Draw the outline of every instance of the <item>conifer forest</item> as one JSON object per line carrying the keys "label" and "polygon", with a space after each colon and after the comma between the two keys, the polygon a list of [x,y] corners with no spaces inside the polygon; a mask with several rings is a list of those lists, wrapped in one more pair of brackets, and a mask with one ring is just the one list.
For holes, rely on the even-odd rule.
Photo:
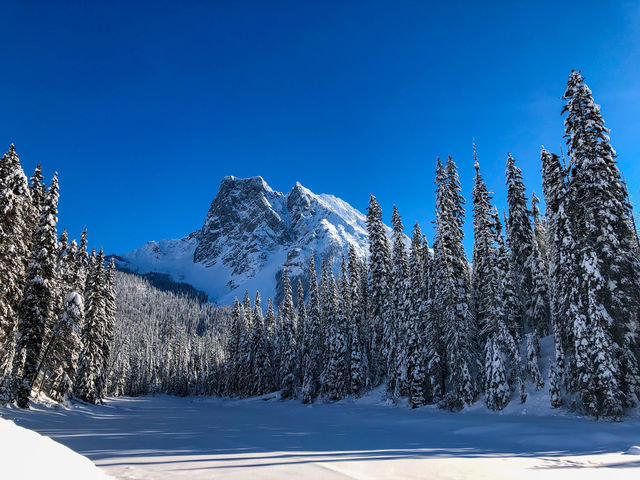
{"label": "conifer forest", "polygon": [[[603,420],[623,421],[640,400],[640,246],[629,194],[598,105],[579,71],[571,71],[562,100],[564,153],[540,148],[541,198],[527,192],[515,153],[505,153],[506,211],[499,212],[483,177],[482,156],[470,147],[475,173],[471,198],[464,199],[454,158],[435,159],[435,236],[428,240],[416,222],[409,237],[398,209],[383,213],[375,196],[371,194],[366,215],[368,255],[359,255],[354,244],[340,258],[311,254],[306,258],[304,275],[294,275],[286,262],[277,280],[281,298],[266,298],[249,291],[229,305],[214,305],[189,292],[158,288],[146,277],[116,269],[116,257],[90,248],[86,229],[77,241],[58,225],[59,188],[57,174],[46,185],[39,166],[28,179],[13,144],[0,162],[0,402],[26,409],[39,399],[66,404],[102,404],[106,398],[158,394],[244,398],[276,394],[283,400],[320,404],[361,397],[380,387],[390,403],[406,402],[413,410],[430,405],[457,412],[479,402],[496,412],[513,402],[526,403],[528,393],[547,387],[550,407]],[[473,224],[473,250],[465,252],[462,228],[466,221]],[[543,358],[540,343],[549,338],[554,354]],[[383,223],[390,212],[391,230]]]}

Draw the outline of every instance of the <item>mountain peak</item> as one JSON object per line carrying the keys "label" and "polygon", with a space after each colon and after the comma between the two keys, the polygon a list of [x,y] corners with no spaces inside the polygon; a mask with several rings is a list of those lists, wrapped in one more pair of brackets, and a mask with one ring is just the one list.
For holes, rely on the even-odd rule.
{"label": "mountain peak", "polygon": [[260,292],[263,297],[273,297],[277,302],[281,294],[276,288],[285,262],[291,278],[306,276],[309,256],[312,248],[317,260],[328,258],[337,269],[342,254],[347,252],[351,243],[360,257],[365,258],[368,250],[368,241],[365,216],[345,202],[331,195],[313,193],[299,182],[286,194],[272,190],[261,176],[242,178],[227,175],[222,181],[201,228],[183,239],[163,241],[147,245],[121,256],[128,264],[125,268],[142,273],[154,272],[168,274],[176,281],[186,282],[207,293],[212,300],[220,304],[231,303],[235,295],[240,295],[244,289]]}
{"label": "mountain peak", "polygon": [[297,180],[293,188],[291,189],[290,194],[294,193],[301,195],[315,195],[310,190],[305,187],[298,181]]}
{"label": "mountain peak", "polygon": [[246,178],[242,178],[236,177],[232,175],[228,175],[223,178],[221,184],[221,188],[224,186],[231,188],[256,188],[268,191],[273,191],[269,186],[264,180],[261,176],[255,176]]}

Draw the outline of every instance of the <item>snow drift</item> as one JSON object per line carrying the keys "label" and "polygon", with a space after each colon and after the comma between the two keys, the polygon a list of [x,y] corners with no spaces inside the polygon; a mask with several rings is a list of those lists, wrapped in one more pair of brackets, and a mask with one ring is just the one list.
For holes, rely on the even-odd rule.
{"label": "snow drift", "polygon": [[2,478],[16,480],[42,478],[50,480],[75,480],[106,479],[111,478],[101,471],[87,458],[75,452],[69,448],[47,437],[28,429],[20,427],[11,421],[0,418],[0,463],[2,467]]}

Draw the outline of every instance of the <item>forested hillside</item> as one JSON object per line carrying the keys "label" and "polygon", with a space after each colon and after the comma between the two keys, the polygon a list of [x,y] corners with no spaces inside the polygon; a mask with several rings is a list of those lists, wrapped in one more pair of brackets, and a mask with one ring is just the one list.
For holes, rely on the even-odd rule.
{"label": "forested hillside", "polygon": [[178,395],[219,395],[222,391],[220,383],[224,377],[225,356],[224,339],[228,337],[230,311],[229,307],[216,307],[200,302],[190,295],[157,290],[147,279],[131,274],[115,272],[115,296],[118,307],[114,332],[113,346],[109,362],[108,395],[137,395],[153,393],[166,393]]}

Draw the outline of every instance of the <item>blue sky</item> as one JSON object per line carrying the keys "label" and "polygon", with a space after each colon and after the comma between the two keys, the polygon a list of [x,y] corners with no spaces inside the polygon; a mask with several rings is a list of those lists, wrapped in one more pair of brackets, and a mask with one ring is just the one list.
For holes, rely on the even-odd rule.
{"label": "blue sky", "polygon": [[[640,6],[635,2],[448,2],[372,1],[275,2],[149,2],[3,2],[0,142],[15,143],[28,174],[41,161],[47,178],[59,170],[61,187],[60,222],[75,237],[87,225],[91,243],[111,253],[123,253],[152,239],[177,238],[199,228],[223,176],[262,176],[275,190],[288,191],[298,180],[316,193],[332,193],[364,211],[371,191],[379,198],[388,223],[395,202],[408,230],[416,220],[432,235],[435,157],[454,156],[466,196],[471,192],[473,172],[471,141],[476,139],[482,171],[500,209],[505,204],[504,167],[508,151],[523,170],[527,187],[540,193],[539,145],[558,152],[563,144],[562,96],[570,69],[581,69],[601,108],[633,197],[640,196],[640,81]],[[466,247],[472,246],[469,202]]]}

